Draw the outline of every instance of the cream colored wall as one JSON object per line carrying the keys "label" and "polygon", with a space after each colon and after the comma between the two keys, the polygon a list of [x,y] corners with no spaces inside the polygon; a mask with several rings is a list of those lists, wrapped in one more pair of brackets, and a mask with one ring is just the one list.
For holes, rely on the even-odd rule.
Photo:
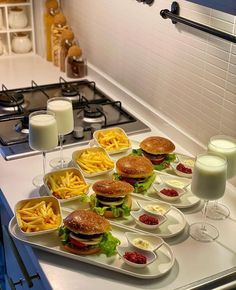
{"label": "cream colored wall", "polygon": [[[172,1],[166,0],[156,0],[154,5],[150,7],[134,0],[62,0],[63,11],[79,40],[88,61],[145,101],[155,109],[161,111],[176,124],[196,139],[206,144],[210,136],[221,133],[236,136],[236,46],[231,43],[187,27],[181,24],[173,25],[170,20],[165,20],[160,17],[159,13],[161,9],[170,8]],[[196,5],[183,0],[180,0],[181,16],[186,17],[228,32],[236,34],[236,17]]]}

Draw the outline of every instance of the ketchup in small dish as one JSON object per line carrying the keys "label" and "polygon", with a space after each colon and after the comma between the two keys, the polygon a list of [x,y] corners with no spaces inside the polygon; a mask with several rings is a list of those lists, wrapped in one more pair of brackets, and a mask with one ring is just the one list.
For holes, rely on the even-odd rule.
{"label": "ketchup in small dish", "polygon": [[147,251],[140,249],[137,248],[129,244],[128,246],[123,246],[119,245],[117,248],[117,251],[122,260],[128,265],[137,268],[143,268],[154,262],[157,257],[155,253],[152,251]]}
{"label": "ketchup in small dish", "polygon": [[131,211],[131,215],[134,219],[137,225],[142,228],[149,230],[154,230],[156,229],[166,221],[167,219],[164,215],[158,214],[154,214],[148,213],[143,209],[141,209],[137,211]]}

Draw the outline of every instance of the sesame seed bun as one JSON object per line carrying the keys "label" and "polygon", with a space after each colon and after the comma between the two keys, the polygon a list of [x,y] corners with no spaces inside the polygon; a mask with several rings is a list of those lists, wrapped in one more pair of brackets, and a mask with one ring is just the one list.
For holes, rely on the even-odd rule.
{"label": "sesame seed bun", "polygon": [[126,182],[114,180],[110,180],[109,179],[105,180],[101,180],[94,183],[92,187],[95,193],[101,196],[116,197],[123,197],[129,194],[134,190],[133,186]]}
{"label": "sesame seed bun", "polygon": [[71,231],[77,234],[78,233],[88,235],[100,234],[106,232],[110,230],[110,223],[105,218],[90,210],[81,209],[73,212],[67,216],[64,220],[64,225]]}
{"label": "sesame seed bun", "polygon": [[170,140],[163,137],[156,136],[152,136],[145,139],[140,143],[140,148],[146,152],[150,154],[167,154],[172,152],[175,150],[175,146]]}
{"label": "sesame seed bun", "polygon": [[127,156],[119,159],[116,163],[116,170],[119,175],[132,178],[145,178],[151,176],[153,173],[153,166],[150,160],[145,157],[141,156]]}

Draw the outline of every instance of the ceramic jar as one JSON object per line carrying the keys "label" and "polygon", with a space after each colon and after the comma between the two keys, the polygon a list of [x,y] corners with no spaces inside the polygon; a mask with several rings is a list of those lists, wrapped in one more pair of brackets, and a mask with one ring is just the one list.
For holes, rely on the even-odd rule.
{"label": "ceramic jar", "polygon": [[15,29],[21,29],[26,27],[28,23],[28,19],[26,14],[24,10],[23,9],[18,7],[13,7],[15,8],[11,8],[9,12],[9,27]]}
{"label": "ceramic jar", "polygon": [[28,53],[32,48],[32,43],[30,39],[29,38],[28,34],[24,33],[19,33],[15,35],[14,34],[12,41],[12,48],[13,52],[18,53]]}

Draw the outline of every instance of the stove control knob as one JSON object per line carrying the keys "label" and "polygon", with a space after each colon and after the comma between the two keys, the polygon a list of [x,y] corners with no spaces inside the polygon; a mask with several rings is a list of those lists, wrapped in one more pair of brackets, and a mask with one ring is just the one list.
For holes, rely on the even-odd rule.
{"label": "stove control knob", "polygon": [[84,128],[80,126],[76,126],[78,127],[74,127],[73,134],[74,138],[78,139],[82,139],[84,136]]}

